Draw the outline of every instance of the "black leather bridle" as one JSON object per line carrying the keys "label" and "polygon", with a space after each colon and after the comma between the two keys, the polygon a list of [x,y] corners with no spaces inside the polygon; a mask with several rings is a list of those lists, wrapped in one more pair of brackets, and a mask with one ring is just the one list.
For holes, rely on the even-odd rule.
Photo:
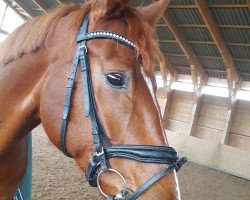
{"label": "black leather bridle", "polygon": [[[90,162],[85,176],[90,185],[95,187],[98,186],[100,191],[110,200],[115,199],[119,199],[134,200],[157,181],[174,169],[178,171],[183,164],[187,161],[186,157],[179,159],[176,151],[172,147],[160,146],[138,145],[112,145],[109,140],[102,125],[98,116],[97,109],[94,97],[93,89],[90,72],[90,66],[88,58],[87,41],[95,39],[111,39],[121,44],[126,46],[132,50],[135,50],[135,45],[125,37],[113,32],[100,30],[91,32],[87,32],[89,21],[89,14],[87,14],[84,19],[76,39],[77,45],[72,67],[68,80],[62,122],[60,140],[61,149],[65,155],[71,157],[67,151],[66,146],[66,131],[71,103],[71,99],[77,70],[79,62],[81,67],[83,91],[84,96],[85,116],[90,117],[92,124],[92,132],[95,151],[91,156]],[[156,174],[133,193],[129,194],[126,187],[126,181],[120,173],[110,167],[108,160],[114,157],[130,159],[146,163],[170,164],[168,166]],[[110,195],[106,195],[103,193],[99,184],[99,177],[102,173],[109,172],[107,171],[114,172],[120,176],[124,182],[124,187],[122,191],[115,196]]]}

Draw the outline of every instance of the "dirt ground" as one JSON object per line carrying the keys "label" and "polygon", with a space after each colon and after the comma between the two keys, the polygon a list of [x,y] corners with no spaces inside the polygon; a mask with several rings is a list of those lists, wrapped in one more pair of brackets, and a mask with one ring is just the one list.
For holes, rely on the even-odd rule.
{"label": "dirt ground", "polygon": [[[80,171],[74,162],[74,161],[66,157],[55,148],[49,141],[42,128],[39,127],[33,131],[33,200],[88,200],[99,199],[97,190],[88,186],[88,185],[84,180],[84,176]],[[250,200],[250,181],[245,180],[209,169],[189,162],[178,172],[179,183],[182,196],[182,200]]]}

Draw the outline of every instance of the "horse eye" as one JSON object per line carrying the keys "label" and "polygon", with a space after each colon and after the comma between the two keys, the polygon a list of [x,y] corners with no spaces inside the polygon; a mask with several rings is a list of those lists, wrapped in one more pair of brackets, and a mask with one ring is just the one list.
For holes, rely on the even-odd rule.
{"label": "horse eye", "polygon": [[117,72],[112,72],[114,73],[110,73],[106,74],[106,79],[110,86],[112,86],[116,88],[124,88],[125,86],[125,75]]}

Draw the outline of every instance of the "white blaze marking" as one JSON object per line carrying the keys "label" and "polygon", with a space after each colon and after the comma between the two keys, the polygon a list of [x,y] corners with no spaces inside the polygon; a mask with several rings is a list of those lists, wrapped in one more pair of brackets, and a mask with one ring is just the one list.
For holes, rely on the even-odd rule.
{"label": "white blaze marking", "polygon": [[157,102],[156,96],[154,92],[153,85],[151,80],[146,74],[142,66],[141,67],[141,73],[143,77],[148,88],[151,95],[156,108],[158,112],[160,123],[160,124],[162,131],[165,141],[167,141],[164,129],[162,123],[162,119],[159,108],[157,105],[158,105]]}
{"label": "white blaze marking", "polygon": [[[142,66],[141,67],[141,73],[144,79],[150,93],[154,102],[156,109],[157,109],[160,121],[160,123],[163,135],[164,135],[165,141],[167,141],[167,140],[164,129],[162,123],[162,119],[160,113],[159,107],[157,105],[156,95],[155,95],[152,82],[151,80],[146,74]],[[180,200],[181,199],[179,185],[177,177],[175,170],[174,169],[173,174],[175,180],[176,186],[176,190],[178,197],[177,196],[178,200]]]}
{"label": "white blaze marking", "polygon": [[178,179],[177,176],[175,169],[173,172],[174,179],[175,177],[176,187],[176,191],[178,196],[178,200],[181,200],[180,192]]}

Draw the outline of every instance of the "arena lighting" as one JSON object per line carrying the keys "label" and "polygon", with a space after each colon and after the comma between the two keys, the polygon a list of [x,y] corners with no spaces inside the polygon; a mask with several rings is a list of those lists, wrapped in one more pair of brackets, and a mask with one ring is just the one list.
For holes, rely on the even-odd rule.
{"label": "arena lighting", "polygon": [[[224,97],[228,97],[229,95],[228,89],[227,86],[227,80],[225,79],[211,78],[209,78],[208,85],[207,85],[202,89],[201,93],[203,94],[215,96]],[[172,84],[171,89],[188,92],[193,92],[193,84],[191,78],[191,76],[187,75],[180,75],[180,77],[177,81]],[[236,99],[248,101],[250,101],[250,82],[247,82],[243,81],[242,88],[242,89],[238,91],[236,95]],[[156,79],[158,88],[159,87],[163,87],[163,81],[161,75],[158,73],[156,73]]]}

